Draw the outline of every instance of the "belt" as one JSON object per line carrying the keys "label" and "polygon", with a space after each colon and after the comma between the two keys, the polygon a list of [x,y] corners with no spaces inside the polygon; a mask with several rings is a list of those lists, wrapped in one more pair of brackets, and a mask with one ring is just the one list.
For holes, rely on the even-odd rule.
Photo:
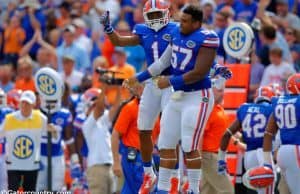
{"label": "belt", "polygon": [[100,164],[100,165],[109,167],[113,165],[110,163],[103,163],[105,164]]}

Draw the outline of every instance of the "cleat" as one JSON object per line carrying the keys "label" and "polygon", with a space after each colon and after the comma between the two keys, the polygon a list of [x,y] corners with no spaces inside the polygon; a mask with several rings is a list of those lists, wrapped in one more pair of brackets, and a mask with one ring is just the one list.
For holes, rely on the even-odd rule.
{"label": "cleat", "polygon": [[158,178],[154,175],[152,178],[151,175],[147,174],[144,174],[144,177],[143,182],[139,190],[138,194],[149,194],[152,190],[153,189],[157,179]]}
{"label": "cleat", "polygon": [[188,192],[189,187],[189,183],[190,182],[186,181],[182,184],[181,189],[181,190],[183,194],[188,194],[189,190]]}
{"label": "cleat", "polygon": [[170,181],[171,183],[171,188],[169,192],[169,194],[178,194],[179,192],[178,193],[179,179],[176,177],[172,177]]}

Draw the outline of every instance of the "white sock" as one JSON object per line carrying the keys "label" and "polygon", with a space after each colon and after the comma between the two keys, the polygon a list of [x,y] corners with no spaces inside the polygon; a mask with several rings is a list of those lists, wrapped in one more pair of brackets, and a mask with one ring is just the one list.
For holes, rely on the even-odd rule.
{"label": "white sock", "polygon": [[161,167],[160,166],[159,171],[158,186],[158,190],[167,191],[171,190],[170,189],[170,180],[172,176],[173,169],[169,169]]}
{"label": "white sock", "polygon": [[195,194],[199,194],[200,192],[199,187],[200,189],[200,182],[202,174],[202,170],[200,169],[187,169],[187,172],[189,184],[189,190],[192,190]]}
{"label": "white sock", "polygon": [[145,167],[144,165],[143,169],[144,167],[144,172],[145,174],[149,174],[151,177],[155,176],[155,174],[153,170],[153,169],[152,165],[151,167]]}

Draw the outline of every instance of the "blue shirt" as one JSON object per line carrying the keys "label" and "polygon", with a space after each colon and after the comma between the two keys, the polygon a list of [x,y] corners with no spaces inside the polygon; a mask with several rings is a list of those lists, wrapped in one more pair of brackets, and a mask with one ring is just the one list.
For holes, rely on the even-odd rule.
{"label": "blue shirt", "polygon": [[[22,24],[21,22],[22,27],[26,33],[25,44],[32,39],[33,36],[35,31],[33,28],[32,24],[31,26],[30,18],[29,14],[27,14],[22,17]],[[44,33],[45,35],[46,26],[46,22],[47,20],[42,10],[38,10],[36,11],[35,11],[34,15],[36,19],[40,24],[41,30],[43,35]],[[29,54],[36,55],[37,51],[40,47],[36,42],[31,49]]]}
{"label": "blue shirt", "polygon": [[136,72],[140,72],[141,71],[146,59],[145,53],[143,47],[142,48],[139,44],[138,46],[127,46],[124,48],[127,55],[127,63],[135,67]]}
{"label": "blue shirt", "polygon": [[1,87],[4,91],[6,93],[13,89],[14,87],[14,83],[12,82],[7,83],[9,84],[3,85],[2,84],[0,81],[0,89]]}
{"label": "blue shirt", "polygon": [[267,123],[270,116],[272,112],[272,105],[268,103],[265,102],[263,103],[256,104],[252,103],[248,103],[244,104],[238,109],[237,114],[237,118],[240,123],[241,123],[242,127],[243,140],[247,145],[247,151],[256,150],[254,149],[260,148],[262,147],[264,134]]}
{"label": "blue shirt", "polygon": [[64,42],[58,47],[57,48],[57,54],[58,58],[59,70],[62,70],[62,57],[65,55],[70,55],[75,58],[75,69],[79,71],[86,70],[90,68],[91,68],[90,60],[87,51],[84,50],[80,48],[73,43],[70,46],[66,47]]}
{"label": "blue shirt", "polygon": [[[219,40],[218,36],[214,31],[208,30],[202,28],[193,32],[188,35],[181,34],[179,26],[173,30],[171,34],[172,56],[171,62],[172,66],[172,74],[176,76],[182,75],[194,69],[199,51],[200,47],[205,47],[217,49],[219,46]],[[209,76],[209,71],[206,76],[201,80],[191,84],[182,84],[184,86],[176,87],[172,84],[175,91],[178,90],[182,90],[187,92],[199,90],[211,87],[211,82]]]}
{"label": "blue shirt", "polygon": [[280,131],[280,136],[282,144],[284,145],[288,144],[293,145],[300,145],[300,98],[299,94],[298,96],[284,95],[286,96],[281,96],[272,100],[273,109],[274,113],[274,117],[277,125]]}
{"label": "blue shirt", "polygon": [[[1,126],[4,120],[6,115],[13,112],[13,109],[12,109],[8,107],[3,107],[5,108],[1,108],[0,111],[0,126]],[[3,148],[2,152],[0,152],[0,156],[1,155],[5,153],[5,138],[0,138],[0,144],[2,144],[2,148]]]}
{"label": "blue shirt", "polygon": [[[57,132],[58,137],[54,139],[53,137],[52,140],[52,156],[61,156],[63,155],[62,142],[63,137],[64,139],[64,134],[66,127],[72,124],[72,116],[71,112],[68,109],[62,108],[58,111],[51,115],[51,123],[53,123],[58,130],[58,134]],[[47,133],[44,133],[41,140],[41,155],[43,156],[47,156]]]}
{"label": "blue shirt", "polygon": [[257,3],[255,2],[253,2],[248,5],[241,3],[241,4],[238,10],[236,10],[235,19],[236,21],[243,22],[250,24],[251,24],[252,20],[255,18],[257,10]]}

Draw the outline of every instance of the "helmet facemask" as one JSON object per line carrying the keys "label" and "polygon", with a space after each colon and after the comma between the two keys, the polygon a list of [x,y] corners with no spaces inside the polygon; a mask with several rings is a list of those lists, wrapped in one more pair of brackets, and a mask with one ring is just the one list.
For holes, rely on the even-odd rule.
{"label": "helmet facemask", "polygon": [[150,28],[156,31],[156,32],[158,31],[166,25],[168,24],[169,20],[169,11],[168,9],[160,10],[162,9],[153,8],[155,9],[151,9],[148,11],[144,12],[143,17],[144,15],[145,24]]}

